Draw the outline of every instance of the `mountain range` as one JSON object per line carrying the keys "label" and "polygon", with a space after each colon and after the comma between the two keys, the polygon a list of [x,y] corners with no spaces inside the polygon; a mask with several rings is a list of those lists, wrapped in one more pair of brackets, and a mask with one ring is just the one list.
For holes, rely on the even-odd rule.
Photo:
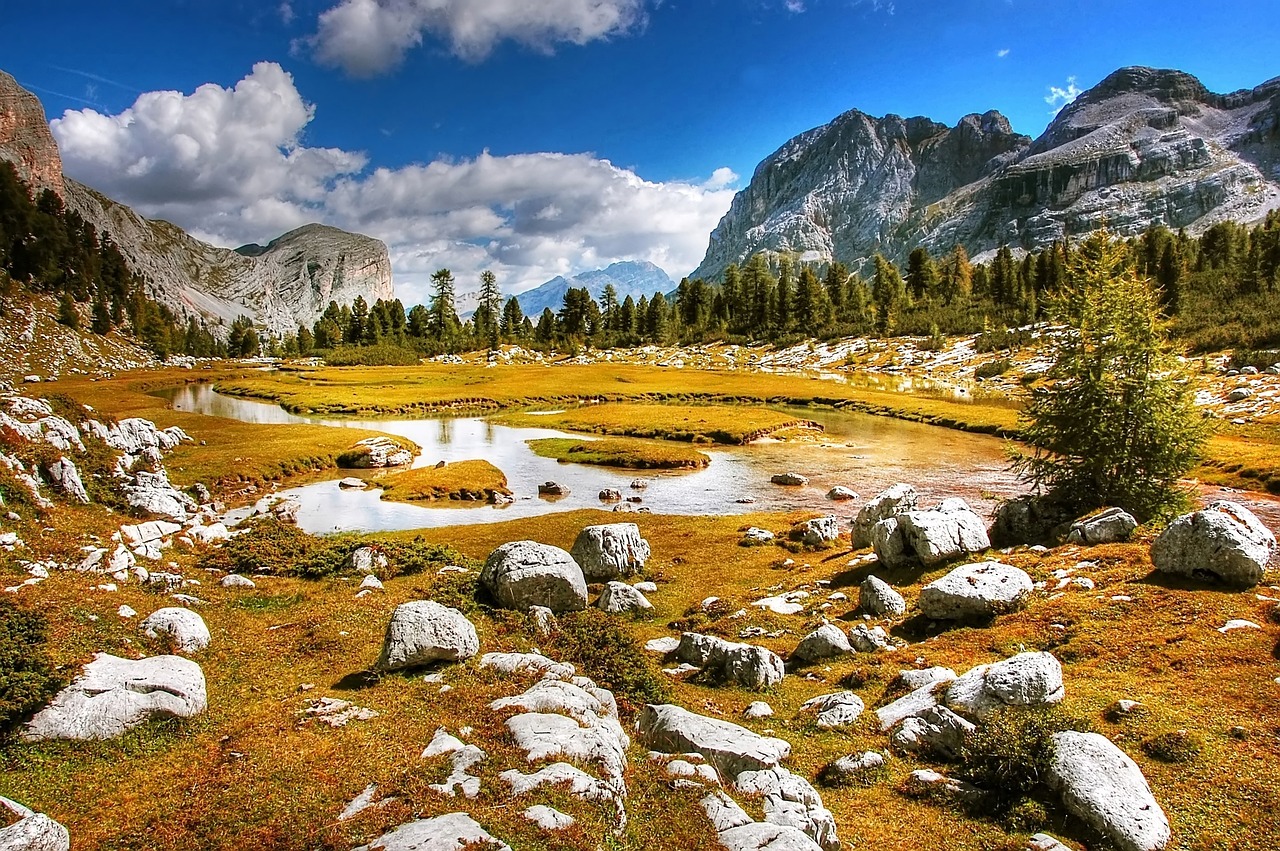
{"label": "mountain range", "polygon": [[4,72],[0,72],[0,159],[14,163],[20,177],[35,189],[51,189],[62,197],[62,202],[115,241],[133,272],[145,278],[149,295],[183,317],[194,316],[216,326],[244,314],[277,336],[294,332],[299,324],[312,325],[331,300],[348,304],[361,295],[368,303],[394,297],[388,248],[379,240],[318,224],[309,224],[282,235],[265,246],[251,245],[235,250],[213,246],[193,237],[172,223],[150,219],[63,174],[60,155],[39,100]]}
{"label": "mountain range", "polygon": [[[677,286],[665,271],[656,265],[646,261],[620,261],[602,269],[567,277],[558,276],[534,288],[516,295],[524,315],[536,319],[547,307],[556,313],[563,306],[564,296],[570,288],[587,288],[593,298],[599,302],[606,286],[613,284],[619,304],[629,296],[638,301],[641,296],[651,298],[657,291],[666,295]],[[478,293],[471,292],[458,295],[455,305],[460,316],[465,319],[474,312]]]}
{"label": "mountain range", "polygon": [[1026,250],[1040,249],[1059,239],[1081,237],[1104,226],[1125,237],[1157,224],[1198,233],[1222,219],[1253,223],[1280,206],[1280,78],[1227,95],[1213,94],[1192,75],[1178,71],[1129,66],[1118,70],[1063,109],[1037,139],[1016,133],[998,111],[967,115],[952,128],[926,118],[874,117],[853,109],[824,126],[797,135],[764,160],[711,235],[707,253],[693,276],[717,281],[726,267],[761,251],[816,262],[838,260],[857,267],[878,252],[900,263],[918,245],[942,255],[959,242],[977,259],[1003,245]]}

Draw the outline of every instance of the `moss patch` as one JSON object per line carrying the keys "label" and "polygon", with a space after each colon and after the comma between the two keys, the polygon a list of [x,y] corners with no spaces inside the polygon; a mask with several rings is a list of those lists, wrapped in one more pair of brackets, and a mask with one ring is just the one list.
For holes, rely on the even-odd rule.
{"label": "moss patch", "polygon": [[490,501],[497,495],[510,496],[506,476],[496,467],[485,460],[467,460],[436,467],[423,467],[386,475],[374,481],[383,488],[382,499],[403,502],[444,501],[459,505]]}
{"label": "moss patch", "polygon": [[688,446],[637,439],[617,438],[583,441],[571,438],[545,438],[526,441],[537,455],[566,462],[631,469],[694,469],[707,466],[710,462],[709,456]]}

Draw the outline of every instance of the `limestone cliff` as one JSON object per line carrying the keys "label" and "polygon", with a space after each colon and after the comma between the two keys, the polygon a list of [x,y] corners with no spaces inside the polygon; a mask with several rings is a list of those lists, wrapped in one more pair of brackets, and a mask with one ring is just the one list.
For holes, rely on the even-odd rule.
{"label": "limestone cliff", "polygon": [[1129,67],[1116,72],[1064,109],[1037,140],[1015,134],[999,112],[965,116],[953,129],[923,118],[871,117],[855,110],[797,137],[764,160],[714,232],[697,276],[716,279],[727,265],[764,250],[819,261],[834,259],[857,265],[878,251],[900,262],[917,244],[943,254],[958,242],[978,256],[1004,244],[1033,251],[1065,236],[1078,238],[1105,225],[1124,236],[1139,233],[1154,223],[1197,232],[1223,219],[1254,221],[1280,206],[1280,79],[1230,95],[1214,95],[1188,73]]}
{"label": "limestone cliff", "polygon": [[394,297],[388,248],[380,240],[313,223],[289,232],[264,246],[251,245],[234,250],[214,246],[194,238],[170,222],[147,219],[131,209],[62,174],[60,157],[38,98],[22,89],[11,77],[0,71],[0,158],[14,162],[21,178],[38,187],[52,189],[62,195],[64,203],[109,236],[120,249],[134,273],[145,278],[150,295],[180,314],[228,324],[239,315],[249,315],[260,326],[280,335],[296,331],[298,324],[312,325],[331,300],[347,305],[360,295],[369,303]]}

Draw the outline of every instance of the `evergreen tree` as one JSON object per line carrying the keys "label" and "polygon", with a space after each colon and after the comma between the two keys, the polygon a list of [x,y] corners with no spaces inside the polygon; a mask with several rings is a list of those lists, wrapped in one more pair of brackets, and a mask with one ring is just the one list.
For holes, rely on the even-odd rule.
{"label": "evergreen tree", "polygon": [[500,331],[503,338],[509,340],[513,340],[523,335],[523,326],[524,316],[517,298],[513,296],[508,298],[503,307]]}
{"label": "evergreen tree", "polygon": [[929,295],[934,294],[938,287],[939,279],[938,271],[930,254],[925,247],[917,247],[909,254],[906,278],[908,288],[916,302],[921,302]]}
{"label": "evergreen tree", "polygon": [[80,318],[76,308],[74,300],[70,292],[63,292],[60,298],[59,307],[58,322],[72,329],[79,329],[80,325]]}
{"label": "evergreen tree", "polygon": [[897,268],[879,253],[874,256],[875,272],[872,289],[872,298],[875,308],[875,324],[877,332],[883,335],[891,335],[895,329],[906,303],[906,289],[905,284]]}
{"label": "evergreen tree", "polygon": [[1125,508],[1143,520],[1181,508],[1189,498],[1177,482],[1194,465],[1207,434],[1206,421],[1196,407],[1188,385],[1181,380],[1181,368],[1166,339],[1154,287],[1127,264],[1125,246],[1100,233],[1090,237],[1075,256],[1063,294],[1054,309],[1055,320],[1068,326],[1051,344],[1054,361],[1044,386],[1035,389],[1024,413],[1024,438],[1033,452],[1014,455],[1014,466],[1021,476],[1073,512],[1114,505]]}
{"label": "evergreen tree", "polygon": [[427,334],[435,340],[448,345],[456,334],[460,325],[456,312],[454,298],[454,279],[450,270],[444,267],[431,275],[433,293],[429,309],[429,320]]}
{"label": "evergreen tree", "polygon": [[482,273],[478,304],[473,316],[473,320],[477,339],[492,349],[497,348],[499,335],[499,311],[502,307],[501,294],[496,277],[491,271],[486,270]]}

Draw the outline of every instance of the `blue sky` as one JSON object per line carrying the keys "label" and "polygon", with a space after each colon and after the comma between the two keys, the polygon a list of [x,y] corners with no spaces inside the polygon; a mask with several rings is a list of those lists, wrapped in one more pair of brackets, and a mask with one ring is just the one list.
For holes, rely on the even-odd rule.
{"label": "blue sky", "polygon": [[1215,92],[1253,86],[1280,74],[1280,3],[1263,0],[1111,0],[373,0],[292,0],[288,2],[97,2],[7,3],[5,68],[40,97],[53,120],[68,174],[222,245],[267,240],[298,224],[318,219],[387,240],[402,297],[416,302],[431,271],[446,264],[465,282],[492,267],[512,293],[550,278],[632,257],[653,260],[677,277],[697,265],[711,229],[761,159],[792,136],[854,107],[872,114],[925,115],[951,125],[965,113],[1002,110],[1019,132],[1037,136],[1053,116],[1052,89],[1088,88],[1120,65],[1143,64],[1189,70]]}

